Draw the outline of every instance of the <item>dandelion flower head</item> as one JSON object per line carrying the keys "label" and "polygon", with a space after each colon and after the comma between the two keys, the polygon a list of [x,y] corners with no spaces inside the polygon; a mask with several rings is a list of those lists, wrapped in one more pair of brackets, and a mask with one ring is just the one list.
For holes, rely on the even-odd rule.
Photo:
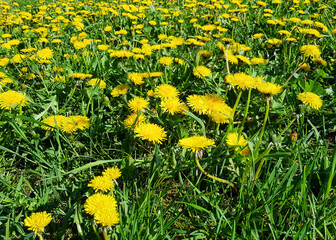
{"label": "dandelion flower head", "polygon": [[118,213],[116,208],[112,209],[110,208],[105,210],[99,211],[94,215],[94,218],[97,222],[98,223],[102,224],[102,226],[114,226],[118,224],[119,224],[120,220],[119,217],[119,213]]}
{"label": "dandelion flower head", "polygon": [[161,84],[155,88],[155,94],[162,99],[170,98],[174,98],[178,97],[179,93],[179,92],[176,87],[173,86],[168,84]]}
{"label": "dandelion flower head", "polygon": [[177,98],[171,98],[163,99],[161,102],[161,107],[163,110],[168,112],[169,114],[174,115],[175,113],[179,113],[182,112],[184,105],[179,99],[179,98],[175,97]]}
{"label": "dandelion flower head", "polygon": [[322,102],[321,98],[317,95],[311,92],[303,92],[305,93],[301,93],[296,97],[305,104],[316,110],[320,109],[322,106]]}
{"label": "dandelion flower head", "polygon": [[24,225],[29,228],[27,229],[32,231],[36,234],[40,231],[44,232],[44,227],[46,227],[52,220],[52,218],[50,214],[45,211],[44,212],[40,212],[32,213],[32,215],[24,220]]}
{"label": "dandelion flower head", "polygon": [[128,102],[128,107],[134,112],[138,112],[147,108],[149,104],[149,102],[145,99],[141,97],[136,97],[132,99]]}
{"label": "dandelion flower head", "polygon": [[211,72],[212,71],[208,68],[204,66],[199,66],[193,69],[193,74],[197,77],[199,78],[206,77],[210,76]]}
{"label": "dandelion flower head", "polygon": [[231,85],[233,86],[237,86],[238,89],[244,90],[254,88],[256,87],[256,83],[254,78],[251,76],[244,73],[236,73],[234,74],[230,74],[225,77],[225,81]]}
{"label": "dandelion flower head", "polygon": [[229,147],[244,146],[248,145],[247,144],[247,142],[244,137],[245,136],[240,135],[238,139],[238,133],[230,133],[227,135],[226,142]]}
{"label": "dandelion flower head", "polygon": [[190,149],[194,152],[198,152],[201,148],[202,149],[206,148],[210,146],[215,146],[215,142],[212,140],[204,136],[192,136],[194,137],[190,137],[182,139],[179,140],[178,145],[186,149]]}
{"label": "dandelion flower head", "polygon": [[145,123],[135,127],[134,132],[135,132],[137,137],[139,137],[143,140],[147,140],[153,143],[158,144],[162,144],[162,141],[166,140],[166,132],[164,132],[164,128],[158,125],[150,123]]}
{"label": "dandelion flower head", "polygon": [[28,103],[27,99],[25,95],[19,92],[13,91],[14,90],[10,90],[2,93],[0,93],[0,108],[3,109],[11,110],[18,106],[18,105],[22,107],[27,105]]}
{"label": "dandelion flower head", "polygon": [[95,189],[95,192],[101,191],[106,192],[112,190],[112,189],[114,186],[114,182],[107,176],[97,176],[93,178],[88,185],[88,187],[91,187]]}
{"label": "dandelion flower head", "polygon": [[84,209],[87,214],[94,215],[103,209],[113,209],[117,207],[117,203],[114,197],[113,196],[99,193],[95,193],[86,199],[84,206]]}
{"label": "dandelion flower head", "polygon": [[104,176],[108,176],[111,180],[115,180],[119,178],[120,176],[121,178],[121,173],[120,169],[116,167],[111,167],[113,168],[108,168],[101,174]]}
{"label": "dandelion flower head", "polygon": [[125,128],[130,129],[133,125],[136,126],[143,123],[146,119],[145,115],[142,113],[139,114],[138,112],[135,112],[131,114],[127,116],[128,117],[124,120],[124,124]]}
{"label": "dandelion flower head", "polygon": [[320,58],[319,57],[321,56],[321,52],[319,46],[315,45],[305,45],[300,48],[300,52],[306,57]]}
{"label": "dandelion flower head", "polygon": [[37,53],[36,53],[39,58],[42,59],[51,59],[53,56],[53,50],[52,50],[48,47],[46,48],[45,48],[41,50],[37,51]]}
{"label": "dandelion flower head", "polygon": [[257,84],[257,87],[258,91],[264,94],[269,95],[273,95],[278,94],[282,92],[282,87],[279,85],[274,83],[268,82],[261,82]]}
{"label": "dandelion flower head", "polygon": [[121,84],[117,86],[112,90],[111,94],[113,98],[114,97],[120,97],[118,96],[123,95],[127,94],[128,90],[129,90],[129,86],[125,84]]}

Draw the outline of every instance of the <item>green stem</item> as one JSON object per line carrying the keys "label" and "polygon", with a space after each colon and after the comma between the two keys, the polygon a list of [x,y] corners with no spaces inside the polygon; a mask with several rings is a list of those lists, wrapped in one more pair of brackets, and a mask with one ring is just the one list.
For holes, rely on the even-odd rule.
{"label": "green stem", "polygon": [[43,237],[41,233],[37,233],[37,234],[39,238],[39,240],[43,240]]}
{"label": "green stem", "polygon": [[205,171],[200,164],[198,159],[196,155],[195,153],[195,162],[198,167],[200,171],[208,177],[216,181],[230,185],[236,192],[237,190],[234,184],[224,179],[219,178],[212,175]]}
{"label": "green stem", "polygon": [[108,240],[108,237],[106,227],[105,228],[104,226],[103,231],[104,240]]}
{"label": "green stem", "polygon": [[262,128],[260,135],[255,151],[258,153],[259,147],[261,143],[261,142],[264,132],[268,117],[269,113],[270,105],[269,101],[270,101],[269,97],[267,97],[267,105],[266,112]]}
{"label": "green stem", "polygon": [[96,228],[96,226],[94,222],[92,223],[94,224],[92,224],[94,232],[97,237],[98,240],[101,240],[101,238]]}
{"label": "green stem", "polygon": [[255,174],[255,181],[257,181],[258,180],[259,174],[263,165],[265,161],[265,158],[262,158],[261,162],[260,162],[257,170]]}

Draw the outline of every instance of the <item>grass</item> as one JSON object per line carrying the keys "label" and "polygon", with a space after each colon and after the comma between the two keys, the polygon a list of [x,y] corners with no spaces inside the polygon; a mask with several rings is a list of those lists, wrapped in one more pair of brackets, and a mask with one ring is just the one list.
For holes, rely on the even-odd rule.
{"label": "grass", "polygon": [[[131,1],[11,1],[0,1],[0,158],[0,239],[7,239],[173,239],[332,239],[336,236],[335,153],[336,90],[334,82],[335,74],[335,2],[325,0],[306,2],[283,1],[280,5],[273,1],[227,1],[196,2],[186,1],[161,2]],[[87,214],[84,207],[87,199],[99,190],[88,187],[89,182],[109,167],[119,167],[123,176],[116,180],[114,188],[104,194],[113,195],[118,203],[119,223],[114,226],[102,226],[95,217]],[[144,97],[150,105],[142,111],[148,122],[162,126],[167,136],[161,145],[136,136],[134,130],[140,115],[129,130],[123,122],[132,113],[127,104],[133,97]],[[264,94],[255,86],[243,90],[247,78],[239,85],[229,84],[226,77],[230,74],[243,73],[282,86],[280,94]],[[179,101],[187,106],[169,115],[157,93],[159,84],[169,84],[179,91]],[[79,123],[71,123],[76,130],[68,132],[64,123],[58,122],[47,131],[48,124],[43,121],[52,115],[71,116],[79,115],[89,118],[89,127],[78,129]],[[203,147],[196,153],[178,146],[179,140],[192,136],[204,136],[215,141],[215,147]],[[24,220],[34,212],[51,213],[52,220],[44,229],[36,234],[25,226]],[[216,111],[217,101],[202,104],[203,110],[198,112],[188,96],[213,94],[228,106],[228,112]],[[27,97],[28,106],[15,105],[10,109],[4,109],[2,93],[10,90],[22,93]],[[312,92],[322,99],[322,107],[315,109],[296,98],[301,92]],[[144,78],[144,84],[137,85],[128,77],[132,73],[148,73],[161,72],[162,76]],[[317,45],[321,52],[321,59],[304,56],[300,48],[305,45]],[[236,133],[247,142],[231,146],[226,142],[230,133]],[[120,83],[129,85],[127,93],[112,98],[111,93]],[[197,77],[192,70],[198,66],[204,66],[211,70],[210,76]],[[159,63],[160,57],[169,57],[184,63],[165,66]],[[106,83],[106,88],[88,85],[88,81],[95,77]],[[227,121],[220,124],[215,122],[206,105]],[[47,47],[53,50],[50,58],[37,57]],[[256,57],[266,59],[266,64],[253,64],[247,62]],[[77,78],[70,77],[72,73],[90,73],[93,77]],[[280,35],[279,30],[288,30],[296,42]],[[301,33],[308,29],[316,29],[321,37]],[[6,44],[15,39],[20,41],[18,45],[14,43],[7,49]],[[283,42],[272,46],[270,40],[275,38]],[[116,56],[123,50],[132,57]],[[9,15],[18,20],[18,15],[22,16],[21,21],[9,21]],[[301,63],[308,63],[310,70],[303,70]],[[205,29],[210,25],[217,26],[211,32]],[[257,33],[265,34],[259,39],[252,38]],[[55,80],[58,75],[64,77],[64,82]],[[111,26],[113,31],[105,31],[105,26]],[[118,30],[126,30],[127,34],[118,34]],[[4,83],[7,76],[13,83]],[[211,57],[201,54],[205,49]],[[292,18],[301,18],[298,24]],[[26,56],[21,62],[19,54]],[[147,93],[154,90],[154,97]],[[51,42],[59,38],[61,43]],[[218,180],[210,179],[208,173]],[[302,21],[313,20],[313,24]]]}

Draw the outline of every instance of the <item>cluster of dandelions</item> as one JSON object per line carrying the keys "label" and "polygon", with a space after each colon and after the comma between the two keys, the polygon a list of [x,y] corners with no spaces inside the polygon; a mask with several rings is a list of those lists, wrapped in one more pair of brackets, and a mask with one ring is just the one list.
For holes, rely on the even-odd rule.
{"label": "cluster of dandelions", "polygon": [[60,130],[67,133],[71,133],[76,131],[80,129],[81,130],[83,130],[90,127],[90,119],[84,116],[80,116],[80,115],[65,117],[67,116],[58,115],[54,115],[46,118],[42,120],[42,123],[47,124],[42,126],[42,129],[51,131],[55,131],[54,130],[56,126],[60,128]]}
{"label": "cluster of dandelions", "polygon": [[95,194],[88,197],[84,205],[84,209],[86,213],[93,216],[95,221],[100,224],[104,227],[111,227],[119,224],[120,219],[119,217],[119,213],[117,209],[117,202],[112,193],[115,184],[117,179],[122,175],[120,171],[116,166],[111,168],[107,168],[102,174],[102,176],[97,176],[92,179],[88,185],[90,187],[91,187],[95,190]]}

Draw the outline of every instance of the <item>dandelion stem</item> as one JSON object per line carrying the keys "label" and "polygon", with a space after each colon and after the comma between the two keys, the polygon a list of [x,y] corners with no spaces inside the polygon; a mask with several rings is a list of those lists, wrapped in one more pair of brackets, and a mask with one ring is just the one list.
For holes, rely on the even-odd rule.
{"label": "dandelion stem", "polygon": [[300,70],[303,65],[304,61],[303,63],[301,63],[297,69],[293,72],[283,85],[282,87],[286,86],[289,81],[294,75],[296,72]]}
{"label": "dandelion stem", "polygon": [[256,152],[258,152],[264,132],[268,117],[269,113],[270,105],[269,101],[270,101],[269,97],[266,98],[267,103],[266,112],[263,124],[260,135],[257,145],[255,149],[256,149]]}
{"label": "dandelion stem", "polygon": [[43,237],[41,233],[37,233],[37,234],[39,238],[39,240],[43,240]]}
{"label": "dandelion stem", "polygon": [[226,56],[226,64],[228,75],[230,74],[229,65],[228,61],[228,57],[229,45],[227,45]]}
{"label": "dandelion stem", "polygon": [[208,177],[216,181],[230,185],[234,190],[236,193],[237,191],[237,190],[234,184],[224,179],[216,177],[210,174],[204,170],[200,164],[198,159],[195,153],[195,162],[198,167],[200,171]]}

